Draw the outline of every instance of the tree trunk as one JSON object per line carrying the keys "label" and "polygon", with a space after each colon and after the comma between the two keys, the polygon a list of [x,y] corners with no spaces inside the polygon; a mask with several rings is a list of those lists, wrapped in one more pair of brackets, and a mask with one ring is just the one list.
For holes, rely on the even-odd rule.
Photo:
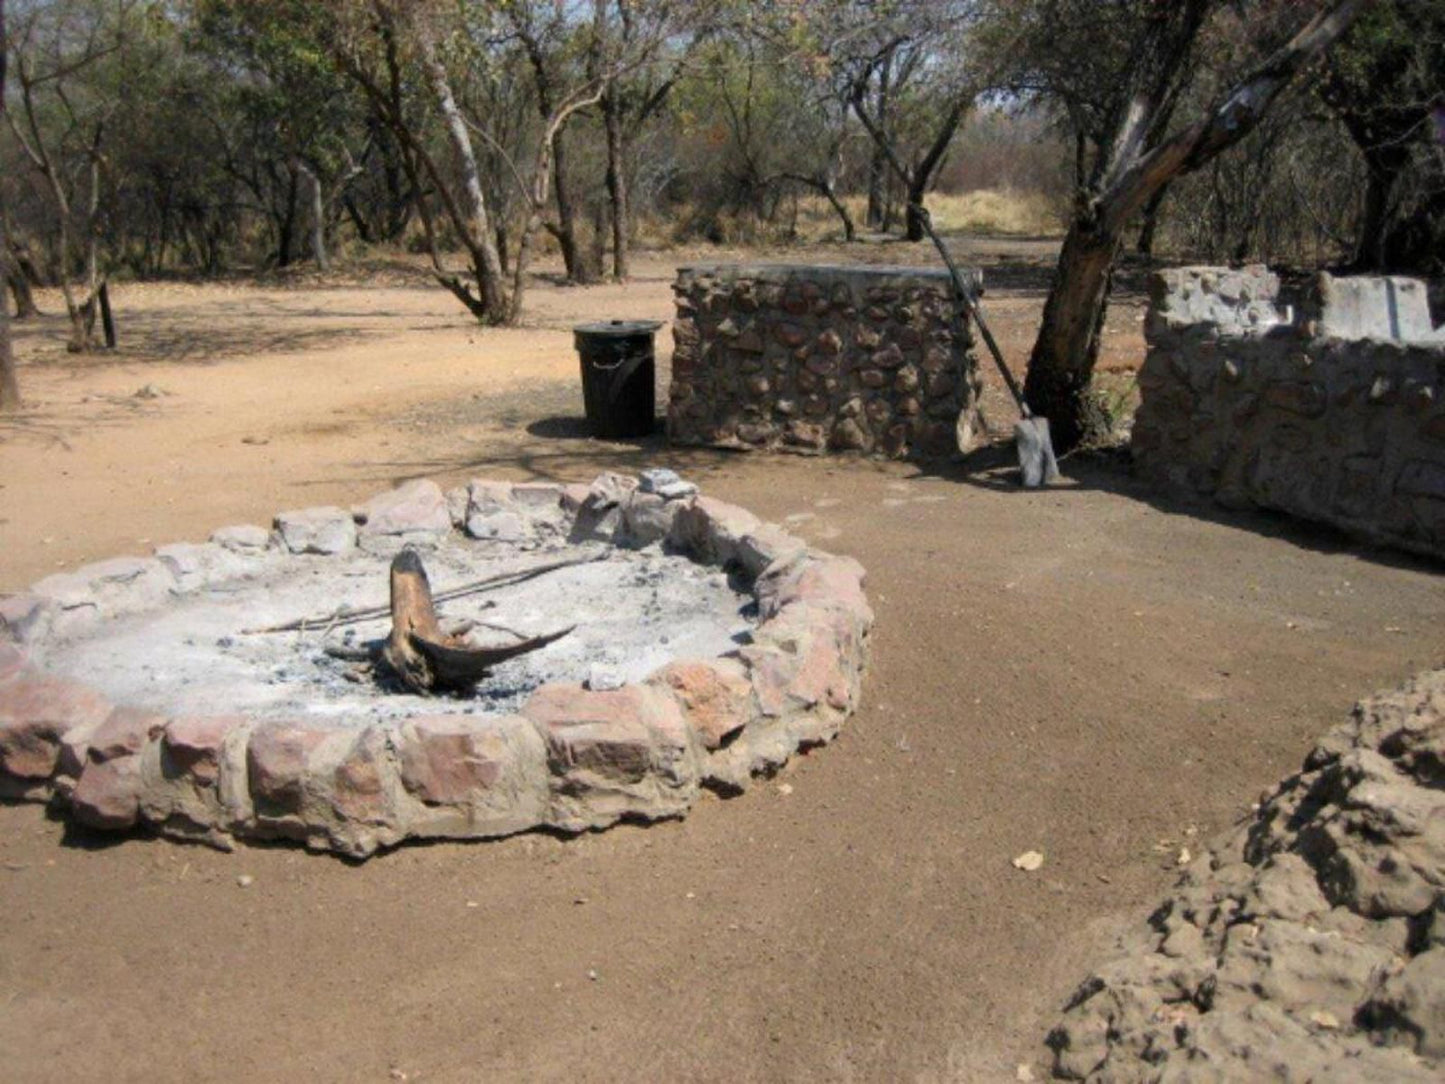
{"label": "tree trunk", "polygon": [[97,296],[102,323],[103,336],[105,344],[108,349],[114,349],[117,344],[117,334],[108,292],[108,285],[107,281],[102,281],[98,287]]}
{"label": "tree trunk", "polygon": [[357,232],[358,237],[364,245],[372,245],[375,241],[375,237],[367,221],[351,196],[347,195],[343,200],[343,207]]}
{"label": "tree trunk", "polygon": [[309,206],[309,240],[313,258],[319,270],[326,272],[330,270],[330,266],[325,241],[325,204],[322,186],[319,178],[315,172],[308,164],[298,161],[294,167],[297,173],[305,179]]}
{"label": "tree trunk", "polygon": [[288,170],[288,181],[284,212],[278,223],[278,237],[277,268],[284,268],[289,266],[292,260],[292,246],[296,219],[297,197],[297,180],[295,170]]}
{"label": "tree trunk", "polygon": [[[8,287],[13,296],[16,310],[15,319],[21,320],[40,315],[39,310],[34,299],[31,284],[26,275],[13,262],[7,267],[6,276]],[[3,233],[3,225],[0,225],[0,233]]]}
{"label": "tree trunk", "polygon": [[[876,137],[873,152],[869,163],[867,208],[865,221],[868,229],[887,230],[889,225],[889,193],[892,180],[889,170],[888,151]],[[892,70],[892,54],[884,58],[879,70],[879,93],[877,113],[879,132],[888,139],[890,85]]]}
{"label": "tree trunk", "polygon": [[1050,419],[1052,437],[1057,446],[1067,451],[1085,440],[1105,435],[1098,431],[1102,418],[1088,394],[1111,284],[1111,268],[1119,246],[1119,238],[1099,229],[1096,225],[1076,215],[1064,241],[1038,337],[1030,359],[1025,386],[1025,398],[1034,412]]}
{"label": "tree trunk", "polygon": [[887,159],[881,148],[875,146],[869,162],[867,197],[865,224],[870,230],[877,230],[883,227],[885,195],[889,179]]}
{"label": "tree trunk", "polygon": [[1408,149],[1403,153],[1394,153],[1392,149],[1362,148],[1367,168],[1367,184],[1357,232],[1357,245],[1352,265],[1353,271],[1380,270],[1386,266],[1385,252],[1395,189],[1400,176],[1409,161]]}
{"label": "tree trunk", "polygon": [[925,233],[918,210],[922,205],[934,177],[944,162],[949,147],[967,111],[969,102],[960,100],[951,106],[926,153],[914,168],[908,179],[906,221],[906,237],[911,243],[923,240]]}
{"label": "tree trunk", "polygon": [[1167,182],[1146,203],[1143,213],[1143,221],[1135,250],[1139,255],[1148,258],[1152,258],[1162,206],[1171,186]]}
{"label": "tree trunk", "polygon": [[621,108],[614,89],[605,96],[602,103],[607,144],[607,164],[606,181],[611,213],[613,252],[612,276],[617,282],[626,281],[630,273],[630,217],[629,194],[625,171],[625,152]]}
{"label": "tree trunk", "polygon": [[568,160],[565,145],[565,125],[557,131],[553,141],[552,156],[554,164],[554,199],[558,214],[557,236],[568,280],[577,284],[586,284],[596,281],[596,277],[578,242],[577,213],[571,190],[571,180],[567,167]]}
{"label": "tree trunk", "polygon": [[[21,404],[21,400],[10,335],[10,320],[8,307],[0,302],[0,413],[17,409]],[[0,226],[0,234],[3,234],[3,226]]]}
{"label": "tree trunk", "polygon": [[839,217],[843,228],[845,241],[850,243],[856,241],[856,226],[845,204],[840,200],[832,183],[827,183],[820,186],[822,192],[834,211]]}

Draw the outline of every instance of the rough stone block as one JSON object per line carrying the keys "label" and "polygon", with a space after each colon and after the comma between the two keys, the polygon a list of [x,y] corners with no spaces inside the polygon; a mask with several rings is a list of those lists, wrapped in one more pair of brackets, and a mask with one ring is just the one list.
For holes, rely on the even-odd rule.
{"label": "rough stone block", "polygon": [[114,708],[92,733],[88,742],[87,761],[94,764],[137,755],[147,742],[158,736],[164,731],[166,720],[164,716],[132,706],[124,705]]}
{"label": "rough stone block", "polygon": [[407,792],[427,807],[411,819],[414,833],[462,838],[500,836],[542,824],[549,804],[546,746],[531,720],[518,716],[478,719],[462,715],[417,716],[402,724],[397,739],[401,783]]}
{"label": "rough stone block", "polygon": [[275,521],[275,526],[287,550],[294,554],[336,555],[354,549],[357,541],[357,532],[354,520],[349,512],[333,505],[279,513]]}
{"label": "rough stone block", "polygon": [[187,594],[202,590],[208,586],[242,575],[254,567],[254,558],[249,559],[219,544],[211,543],[178,543],[158,547],[155,552],[156,557],[169,571],[174,581],[173,589],[176,593]]}
{"label": "rough stone block", "polygon": [[357,518],[361,523],[360,534],[365,535],[405,535],[415,533],[444,533],[452,529],[452,519],[446,496],[435,482],[425,479],[417,479],[387,492],[374,496],[360,507]]}
{"label": "rough stone block", "polygon": [[9,785],[11,792],[47,782],[56,771],[63,735],[70,729],[84,724],[97,725],[110,715],[113,707],[103,696],[86,686],[51,676],[33,674],[18,676],[0,686],[0,786]]}
{"label": "rough stone block", "polygon": [[255,525],[235,525],[218,529],[211,534],[210,541],[231,552],[252,556],[264,553],[270,546],[273,534],[265,528]]}
{"label": "rough stone block", "polygon": [[746,669],[738,659],[720,658],[712,660],[677,661],[663,668],[649,678],[649,683],[669,691],[677,701],[689,726],[694,730],[705,750],[716,750],[752,721],[755,709]]}
{"label": "rough stone block", "polygon": [[250,804],[245,795],[245,749],[252,722],[245,716],[183,716],[170,719],[158,740],[143,748],[140,758],[141,785],[139,810],[141,819],[169,833],[227,849],[232,846],[231,830],[250,817]]}
{"label": "rough stone block", "polygon": [[28,656],[21,648],[13,644],[0,641],[0,686],[24,673],[28,665]]}
{"label": "rough stone block", "polygon": [[526,704],[523,714],[536,723],[546,742],[553,787],[548,822],[569,832],[607,825],[626,815],[654,819],[682,815],[695,798],[698,784],[698,761],[692,733],[673,698],[653,687],[633,685],[614,691],[590,691],[577,686],[545,685]]}
{"label": "rough stone block", "polygon": [[280,818],[301,813],[309,757],[332,735],[327,730],[296,724],[278,722],[261,725],[250,736],[247,748],[247,770],[250,793],[258,818]]}
{"label": "rough stone block", "polygon": [[676,514],[669,537],[670,542],[692,554],[696,560],[724,566],[738,560],[742,539],[760,528],[761,522],[751,513],[739,507],[708,497],[699,497],[681,506]]}
{"label": "rough stone block", "polygon": [[71,797],[72,814],[81,823],[89,827],[105,830],[123,830],[133,827],[138,821],[141,786],[140,762],[137,756],[126,756],[98,763],[93,762],[86,765]]}
{"label": "rough stone block", "polygon": [[629,495],[622,507],[622,534],[631,545],[645,546],[668,537],[675,519],[683,504],[678,501],[670,501],[655,493],[646,493],[639,490]]}
{"label": "rough stone block", "polygon": [[1431,317],[1425,283],[1415,279],[1385,276],[1359,276],[1340,278],[1321,273],[1317,283],[1320,309],[1316,331],[1321,337],[1351,340],[1370,339],[1425,343],[1445,343],[1445,328],[1435,329]]}
{"label": "rough stone block", "polygon": [[[672,441],[753,450],[783,450],[812,455],[831,450],[877,450],[898,456],[952,451],[945,443],[887,439],[884,424],[840,426],[849,386],[865,382],[886,399],[889,417],[896,413],[894,399],[909,398],[905,409],[918,414],[919,377],[913,367],[926,344],[950,343],[954,337],[951,307],[941,302],[947,287],[946,272],[920,269],[733,266],[709,269],[681,268],[674,292],[688,303],[679,311],[680,340],[698,343],[674,369],[667,426]],[[712,310],[712,281],[754,285],[760,308],[745,319],[732,312],[716,323],[702,313]],[[935,392],[930,407],[937,417],[967,415],[971,431],[977,430],[978,385],[968,378]],[[957,356],[943,348],[932,371],[976,368],[966,333]],[[738,338],[756,332],[771,345],[769,354],[736,354]],[[894,302],[872,302],[864,313],[838,299],[864,295],[880,287]],[[767,303],[776,294],[778,307]],[[850,375],[863,368],[863,378]]]}

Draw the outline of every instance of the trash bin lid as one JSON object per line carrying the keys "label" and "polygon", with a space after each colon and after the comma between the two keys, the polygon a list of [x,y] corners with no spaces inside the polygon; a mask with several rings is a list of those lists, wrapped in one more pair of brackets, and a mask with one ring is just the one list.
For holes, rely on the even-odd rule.
{"label": "trash bin lid", "polygon": [[643,320],[607,320],[574,326],[573,331],[579,334],[601,336],[629,336],[653,333],[663,326],[663,321]]}

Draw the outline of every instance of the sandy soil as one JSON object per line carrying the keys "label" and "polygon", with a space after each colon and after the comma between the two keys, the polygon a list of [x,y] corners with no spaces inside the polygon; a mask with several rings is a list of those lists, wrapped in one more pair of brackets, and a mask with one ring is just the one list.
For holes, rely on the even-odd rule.
{"label": "sandy soil", "polygon": [[[358,867],[280,846],[222,854],[139,837],[119,841],[71,832],[32,805],[0,808],[0,1048],[13,1080],[1012,1080],[1022,1062],[1043,1078],[1042,1035],[1069,991],[1123,923],[1137,919],[1171,880],[1179,842],[1226,827],[1364,693],[1441,661],[1441,570],[1268,517],[1231,515],[1157,499],[1114,461],[1072,459],[1062,487],[1020,493],[997,470],[732,455],[586,440],[569,326],[586,318],[671,316],[668,281],[689,252],[644,258],[634,283],[577,290],[538,283],[525,329],[480,332],[445,293],[400,275],[362,283],[119,287],[114,293],[125,349],[82,363],[63,354],[58,320],[20,325],[21,376],[34,413],[0,430],[0,589],[13,589],[55,569],[268,518],[278,508],[350,502],[408,477],[586,479],[601,469],[663,464],[867,567],[878,621],[863,707],[841,739],[736,800],[705,799],[684,822],[565,840],[534,834],[488,845],[408,846]],[[989,311],[1010,361],[1022,362],[1042,300],[1047,245],[977,244],[967,254],[990,267]],[[1142,354],[1137,292],[1112,313],[1106,367],[1126,371]],[[887,245],[846,257],[932,263],[923,249]],[[1029,848],[1047,856],[1038,873],[1017,872],[1009,860]]]}

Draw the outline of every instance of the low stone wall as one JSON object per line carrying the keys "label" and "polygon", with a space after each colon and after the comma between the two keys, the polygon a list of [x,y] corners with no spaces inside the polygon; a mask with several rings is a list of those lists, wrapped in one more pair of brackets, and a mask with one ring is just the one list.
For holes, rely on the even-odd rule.
{"label": "low stone wall", "polygon": [[[27,593],[0,598],[0,797],[52,802],[88,827],[118,831],[143,825],[163,834],[229,848],[236,838],[287,839],[360,858],[407,839],[489,839],[541,826],[570,833],[686,814],[704,786],[735,793],[787,761],[797,749],[830,742],[857,704],[873,618],[857,561],[824,553],[742,509],[701,495],[687,484],[650,485],[608,473],[588,485],[473,483],[447,494],[427,480],[379,495],[357,509],[319,508],[279,514],[271,530],[256,526],[222,528],[208,543],[162,547],[155,557],[117,559],[42,580]],[[517,714],[440,713],[377,722],[171,713],[113,703],[95,688],[48,673],[34,661],[51,637],[81,635],[98,624],[156,609],[197,591],[240,589],[243,584],[378,545],[391,548],[455,531],[488,540],[504,530],[633,547],[660,543],[703,564],[725,567],[749,584],[759,621],[743,644],[720,657],[674,660],[636,683],[602,689],[554,681],[535,690]]]}
{"label": "low stone wall", "polygon": [[1170,270],[1155,276],[1146,333],[1149,351],[1139,375],[1141,402],[1133,432],[1133,452],[1140,474],[1168,485],[1211,496],[1228,507],[1273,509],[1335,525],[1363,538],[1445,558],[1445,332],[1433,329],[1423,284],[1399,278],[1334,279],[1326,274],[1291,304],[1284,304],[1278,277],[1261,267],[1232,270],[1196,267]]}
{"label": "low stone wall", "polygon": [[674,443],[763,450],[876,452],[893,457],[946,455],[970,446],[980,427],[977,414],[979,383],[970,327],[955,318],[947,272],[911,268],[762,265],[721,265],[680,268],[674,288],[677,310],[667,433]]}

